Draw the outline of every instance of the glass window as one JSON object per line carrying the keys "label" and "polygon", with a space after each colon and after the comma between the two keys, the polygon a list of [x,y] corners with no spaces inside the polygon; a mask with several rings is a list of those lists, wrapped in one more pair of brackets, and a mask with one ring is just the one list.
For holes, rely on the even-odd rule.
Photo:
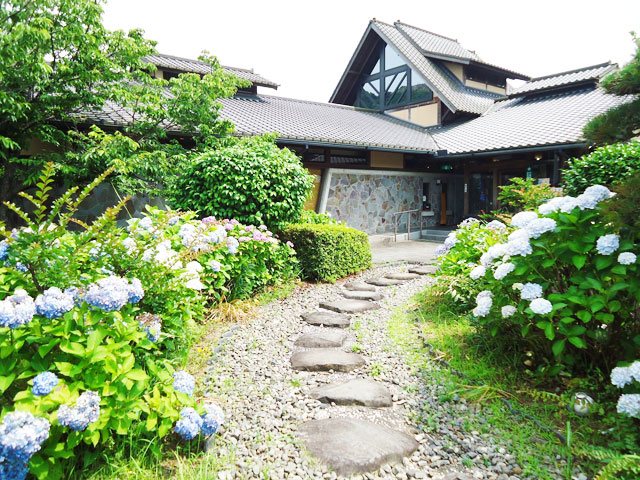
{"label": "glass window", "polygon": [[374,66],[370,73],[371,75],[379,73],[380,71],[381,62],[379,58],[378,60]]}
{"label": "glass window", "polygon": [[374,109],[380,109],[380,79],[376,79],[365,83],[362,88],[359,94],[358,102],[358,106],[363,108]]}
{"label": "glass window", "polygon": [[424,101],[431,101],[433,98],[433,93],[426,84],[426,83],[421,76],[414,72],[412,72],[411,79],[411,101],[412,103]]}
{"label": "glass window", "polygon": [[408,101],[408,83],[407,72],[404,71],[399,73],[388,75],[385,79],[385,106],[396,105]]}
{"label": "glass window", "polygon": [[384,50],[385,60],[385,70],[389,70],[393,68],[398,67],[405,65],[405,63],[402,59],[390,45],[387,45]]}

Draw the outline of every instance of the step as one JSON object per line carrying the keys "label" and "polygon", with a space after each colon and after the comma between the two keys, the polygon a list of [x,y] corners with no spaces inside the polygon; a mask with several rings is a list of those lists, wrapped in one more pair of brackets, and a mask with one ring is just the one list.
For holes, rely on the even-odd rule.
{"label": "step", "polygon": [[432,274],[436,272],[437,268],[435,265],[425,265],[417,267],[411,268],[410,267],[409,272],[414,273],[420,275],[425,275]]}
{"label": "step", "polygon": [[301,316],[303,320],[312,325],[319,326],[334,327],[345,328],[350,326],[350,316],[326,310],[317,310],[315,311],[306,313]]}
{"label": "step", "polygon": [[341,330],[333,329],[327,329],[320,332],[301,335],[295,342],[295,346],[306,348],[322,348],[341,347],[347,339],[347,334]]}
{"label": "step", "polygon": [[345,284],[344,287],[346,290],[355,291],[369,291],[374,292],[378,289],[374,286],[366,283],[362,281],[353,281]]}
{"label": "step", "polygon": [[320,308],[329,310],[340,313],[358,313],[381,308],[377,303],[364,300],[345,299],[347,298],[329,302],[322,302],[319,304]]}
{"label": "step", "polygon": [[377,292],[365,291],[353,291],[345,290],[341,292],[341,295],[348,299],[364,300],[373,301],[378,301],[383,299],[385,297],[381,293]]}
{"label": "step", "polygon": [[325,348],[310,350],[293,354],[291,358],[291,365],[295,370],[314,371],[334,371],[347,372],[355,369],[364,366],[365,362],[364,357],[358,354],[345,352],[337,349],[332,349]]}
{"label": "step", "polygon": [[299,435],[309,452],[332,469],[339,475],[350,475],[375,471],[385,464],[402,462],[403,458],[409,456],[418,448],[418,444],[412,436],[367,421],[350,418],[330,418],[323,420],[315,420],[304,423],[299,429]]}
{"label": "step", "polygon": [[419,277],[419,275],[415,273],[396,272],[398,273],[390,273],[386,275],[385,274],[385,278],[396,280],[412,280]]}
{"label": "step", "polygon": [[378,286],[390,286],[401,285],[405,283],[405,281],[400,280],[396,280],[387,278],[379,277],[380,278],[375,278],[366,280],[367,283]]}
{"label": "step", "polygon": [[345,383],[336,384],[332,384],[315,389],[310,393],[311,397],[325,403],[334,403],[337,405],[344,405],[348,406],[352,405],[376,408],[383,407],[388,407],[392,405],[392,399],[389,390],[381,384],[372,380],[366,379],[356,379]]}

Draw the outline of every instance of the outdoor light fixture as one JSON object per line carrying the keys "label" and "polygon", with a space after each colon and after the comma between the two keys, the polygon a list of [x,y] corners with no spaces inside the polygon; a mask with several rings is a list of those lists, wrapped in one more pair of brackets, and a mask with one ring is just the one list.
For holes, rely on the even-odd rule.
{"label": "outdoor light fixture", "polygon": [[450,164],[443,164],[441,168],[443,172],[444,171],[452,171],[454,167]]}
{"label": "outdoor light fixture", "polygon": [[534,155],[534,157],[536,161],[540,161],[542,158],[542,154],[538,153]]}

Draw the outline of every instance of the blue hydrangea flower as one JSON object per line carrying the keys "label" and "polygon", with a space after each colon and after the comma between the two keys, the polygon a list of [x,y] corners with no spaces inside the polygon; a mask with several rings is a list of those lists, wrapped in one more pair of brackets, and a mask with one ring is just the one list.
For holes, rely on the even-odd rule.
{"label": "blue hydrangea flower", "polygon": [[524,300],[533,300],[542,297],[543,291],[542,286],[538,284],[534,283],[525,283],[521,289],[521,298]]}
{"label": "blue hydrangea flower", "polygon": [[38,314],[50,319],[57,318],[74,308],[74,300],[73,296],[60,290],[58,287],[51,287],[42,294],[37,297],[35,301],[36,311]]}
{"label": "blue hydrangea flower", "polygon": [[12,329],[17,328],[31,321],[36,312],[35,304],[32,298],[28,295],[26,291],[22,289],[16,289],[14,294],[1,301],[0,302],[0,327],[7,327]]}
{"label": "blue hydrangea flower", "polygon": [[635,263],[637,259],[637,257],[634,253],[630,252],[623,252],[618,255],[617,261],[622,265],[630,265]]}
{"label": "blue hydrangea flower", "polygon": [[617,405],[617,409],[618,413],[624,414],[636,418],[640,418],[640,394],[624,394],[619,397]]}
{"label": "blue hydrangea flower", "polygon": [[21,262],[17,262],[15,266],[15,268],[19,271],[23,273],[25,273],[28,271],[28,267],[24,264]]}
{"label": "blue hydrangea flower", "polygon": [[161,333],[162,321],[160,316],[149,313],[144,313],[139,315],[138,315],[137,319],[141,327],[147,335],[147,337],[150,341],[155,343],[159,340]]}
{"label": "blue hydrangea flower", "polygon": [[194,377],[185,371],[181,370],[174,373],[173,376],[174,380],[173,387],[176,391],[189,395],[193,394],[195,387],[195,381]]}
{"label": "blue hydrangea flower", "polygon": [[90,423],[94,423],[98,420],[100,413],[100,397],[96,392],[90,391],[86,391],[80,395],[74,407],[70,407],[66,405],[60,406],[57,413],[58,421],[62,426],[66,426],[75,431],[82,431],[86,429]]}
{"label": "blue hydrangea flower", "polygon": [[128,297],[128,301],[133,304],[138,303],[144,296],[144,291],[141,283],[139,279],[133,278],[129,286]]}
{"label": "blue hydrangea flower", "polygon": [[144,294],[141,284],[135,278],[131,285],[126,279],[115,276],[104,278],[89,286],[84,296],[84,301],[90,305],[101,309],[106,312],[116,311],[121,309],[124,305],[133,300],[138,301]]}
{"label": "blue hydrangea flower", "polygon": [[0,261],[4,261],[8,258],[9,250],[9,245],[7,241],[8,240],[3,240],[1,241],[0,242]]}
{"label": "blue hydrangea flower", "polygon": [[615,234],[610,234],[599,237],[596,244],[596,248],[598,252],[602,255],[610,255],[616,251],[619,247],[619,236]]}
{"label": "blue hydrangea flower", "polygon": [[185,440],[191,440],[199,434],[203,424],[203,420],[199,414],[192,407],[186,407],[181,410],[180,414],[181,418],[176,423],[173,431]]}
{"label": "blue hydrangea flower", "polygon": [[45,440],[49,437],[50,425],[47,420],[33,415],[29,412],[21,411],[15,411],[7,414],[0,425],[0,479],[24,479],[28,472],[27,464],[32,456],[40,449]]}
{"label": "blue hydrangea flower", "polygon": [[33,382],[32,393],[37,396],[45,396],[49,394],[58,385],[59,381],[58,377],[52,372],[47,371],[41,373],[34,377]]}
{"label": "blue hydrangea flower", "polygon": [[213,434],[217,432],[220,427],[224,422],[225,418],[224,413],[218,405],[214,404],[207,404],[204,406],[205,410],[205,414],[202,415],[203,422],[201,430],[203,435],[208,436]]}

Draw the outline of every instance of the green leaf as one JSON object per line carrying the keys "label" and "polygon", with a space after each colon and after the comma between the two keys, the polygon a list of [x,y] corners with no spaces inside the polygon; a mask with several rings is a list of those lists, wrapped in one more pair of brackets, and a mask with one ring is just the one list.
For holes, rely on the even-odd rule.
{"label": "green leaf", "polygon": [[568,337],[568,341],[576,347],[582,349],[586,348],[587,345],[585,341],[582,337],[576,337]]}
{"label": "green leaf", "polygon": [[572,262],[575,267],[579,270],[581,270],[584,266],[587,260],[587,256],[585,255],[576,255],[572,256]]}
{"label": "green leaf", "polygon": [[592,315],[589,311],[585,310],[581,310],[576,313],[577,317],[581,320],[586,323],[590,321],[592,317]]}
{"label": "green leaf", "polygon": [[562,353],[564,351],[565,347],[566,340],[565,339],[561,339],[554,342],[552,346],[552,350],[553,354],[555,357],[559,357]]}
{"label": "green leaf", "polygon": [[11,385],[17,376],[13,373],[5,376],[0,376],[0,394],[3,394]]}

